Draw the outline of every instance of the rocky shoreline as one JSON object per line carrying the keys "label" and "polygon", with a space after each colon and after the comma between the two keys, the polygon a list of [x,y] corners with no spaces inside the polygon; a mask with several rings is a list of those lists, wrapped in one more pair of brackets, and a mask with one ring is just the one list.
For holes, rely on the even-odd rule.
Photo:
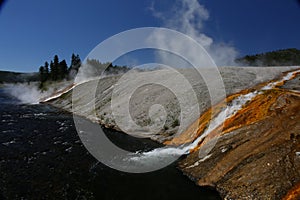
{"label": "rocky shoreline", "polygon": [[[205,139],[198,144],[197,148],[186,157],[179,162],[179,168],[200,186],[209,186],[215,188],[219,192],[223,199],[299,199],[300,195],[299,188],[300,175],[299,171],[300,163],[300,112],[300,92],[298,88],[300,84],[300,73],[298,71],[291,80],[277,82],[277,86],[272,89],[264,90],[256,95],[253,99],[234,115],[224,122],[224,126],[220,129],[213,130]],[[194,138],[198,135],[193,135],[188,131],[169,142],[174,145],[178,145],[185,142],[187,138]],[[201,134],[201,130],[202,124],[205,124],[205,113],[200,120],[195,122],[191,127],[196,126],[197,131],[194,133]],[[235,95],[227,97],[227,101],[231,102]],[[247,91],[256,90],[262,87],[261,85]]]}
{"label": "rocky shoreline", "polygon": [[[300,180],[300,122],[300,100],[299,87],[300,83],[299,76],[281,86],[267,91],[257,97],[236,114],[233,121],[227,122],[213,149],[204,157],[199,157],[200,153],[197,149],[180,161],[178,165],[182,171],[199,185],[213,187],[220,193],[223,199],[275,199],[288,198],[289,192],[296,191],[300,187],[296,187]],[[238,93],[244,90],[280,77],[284,71],[289,71],[296,68],[289,67],[263,68],[239,67],[220,68],[227,95]],[[119,77],[111,77],[104,80],[98,88],[97,99],[102,99],[96,102],[97,119],[90,117],[93,111],[83,108],[79,114],[108,127],[118,129],[113,119],[110,109],[110,101],[113,85],[117,82]],[[147,118],[145,111],[150,105],[157,102],[145,98],[146,94],[152,97],[168,96],[165,90],[157,89],[152,92],[144,93],[145,89],[138,91],[137,98],[132,101],[133,105],[139,105],[143,102],[143,107],[136,106],[132,112],[138,123],[144,123]],[[169,128],[156,135],[149,135],[149,138],[162,142],[170,141],[175,138],[172,133],[176,131],[177,126],[172,126],[172,121],[179,111],[175,102],[166,98],[158,100],[165,102],[165,105],[170,107],[170,118],[166,123]],[[204,89],[203,82],[191,71],[182,72],[191,80],[193,87],[197,92],[202,113],[209,108],[210,103],[207,99],[208,92]],[[52,105],[68,111],[72,111],[72,92],[68,92],[60,97],[49,102]],[[200,144],[202,151],[214,140],[214,137]],[[85,89],[89,83],[77,86],[82,87],[82,91],[89,92]],[[85,94],[73,98],[82,98]]]}
{"label": "rocky shoreline", "polygon": [[[199,186],[210,186],[216,188],[224,199],[282,199],[300,180],[300,122],[300,94],[279,89],[270,91],[254,101],[247,106],[244,111],[239,113],[234,123],[243,124],[238,128],[219,136],[216,144],[206,157],[199,159],[199,150],[190,154],[178,164],[180,169],[195,181]],[[266,113],[260,116],[257,112],[257,108]],[[205,145],[209,145],[210,140],[202,146],[205,152]],[[228,124],[229,127],[234,124]]]}

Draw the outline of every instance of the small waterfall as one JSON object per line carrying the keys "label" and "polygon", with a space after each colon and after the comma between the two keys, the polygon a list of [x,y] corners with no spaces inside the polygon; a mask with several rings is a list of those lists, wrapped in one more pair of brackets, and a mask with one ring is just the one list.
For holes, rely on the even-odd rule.
{"label": "small waterfall", "polygon": [[54,93],[50,96],[45,98],[40,99],[39,101],[41,102],[45,102],[59,98],[61,96],[66,93],[70,91],[78,85],[75,84],[73,84],[61,90],[59,90]]}
{"label": "small waterfall", "polygon": [[272,89],[279,85],[285,83],[283,82],[293,79],[299,72],[300,74],[300,69],[298,70],[287,73],[287,75],[286,75],[280,80],[268,83],[267,85],[261,88],[261,90],[267,90]]}
{"label": "small waterfall", "polygon": [[143,162],[161,161],[166,158],[174,156],[178,156],[182,155],[189,154],[192,149],[196,148],[201,140],[202,140],[214,130],[220,126],[228,119],[235,115],[238,111],[242,109],[245,104],[250,101],[255,97],[260,94],[265,90],[275,89],[274,88],[280,85],[286,81],[295,78],[296,75],[300,73],[300,70],[295,70],[297,71],[290,72],[281,79],[280,80],[271,82],[264,86],[260,89],[249,93],[240,95],[234,99],[214,118],[210,122],[209,127],[205,129],[203,133],[191,143],[181,145],[177,147],[171,147],[165,146],[167,147],[158,148],[148,152],[136,152],[135,155],[131,159],[131,160],[140,162],[145,163]]}

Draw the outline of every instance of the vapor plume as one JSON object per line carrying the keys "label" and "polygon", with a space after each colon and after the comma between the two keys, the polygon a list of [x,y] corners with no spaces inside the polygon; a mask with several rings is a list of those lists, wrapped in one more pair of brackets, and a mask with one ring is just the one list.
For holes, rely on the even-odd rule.
{"label": "vapor plume", "polygon": [[[150,8],[154,16],[161,20],[163,26],[168,28],[173,29],[186,34],[194,39],[201,44],[210,55],[217,65],[218,66],[224,66],[235,65],[235,60],[238,55],[237,51],[232,45],[224,43],[219,43],[215,42],[213,38],[209,36],[204,33],[204,26],[205,22],[209,19],[209,11],[202,5],[196,0],[176,0],[170,10],[166,11],[160,11],[155,8],[156,2],[153,2]],[[194,56],[198,56],[196,51]],[[178,43],[178,41],[174,41],[174,43]],[[161,40],[157,42],[162,42]]]}

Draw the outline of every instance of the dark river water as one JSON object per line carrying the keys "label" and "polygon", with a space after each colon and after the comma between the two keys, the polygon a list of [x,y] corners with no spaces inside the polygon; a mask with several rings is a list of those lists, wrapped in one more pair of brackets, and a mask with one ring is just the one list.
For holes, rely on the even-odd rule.
{"label": "dark river water", "polygon": [[[175,163],[165,168],[155,172],[140,174],[133,174],[116,171],[100,163],[93,157],[88,152],[82,144],[77,134],[71,115],[48,105],[23,105],[5,93],[0,88],[0,199],[86,199],[115,200],[154,199],[219,199],[217,193],[211,190],[197,186],[177,169]],[[118,132],[106,129],[105,131],[108,137],[121,145],[150,149],[160,146],[153,141],[142,139],[137,139]]]}

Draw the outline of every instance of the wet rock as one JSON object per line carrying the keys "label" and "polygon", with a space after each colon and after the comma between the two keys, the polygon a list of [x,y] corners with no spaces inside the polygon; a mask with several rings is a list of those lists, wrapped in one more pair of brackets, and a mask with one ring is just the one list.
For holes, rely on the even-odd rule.
{"label": "wet rock", "polygon": [[[234,120],[224,126],[224,132],[227,128],[231,127],[230,131],[218,137],[218,141],[214,147],[209,153],[209,157],[206,160],[199,156],[199,150],[196,151],[189,155],[178,164],[180,168],[199,185],[204,186],[211,186],[216,188],[224,199],[278,199],[282,198],[300,182],[300,141],[300,94],[288,91],[276,90],[260,96],[258,100],[250,103],[238,113]],[[206,143],[202,145],[202,150],[208,147],[210,140]],[[253,115],[261,111],[264,114]],[[243,125],[232,129],[237,124]],[[263,101],[263,99],[268,99],[268,101]],[[294,120],[290,120],[292,116]]]}

